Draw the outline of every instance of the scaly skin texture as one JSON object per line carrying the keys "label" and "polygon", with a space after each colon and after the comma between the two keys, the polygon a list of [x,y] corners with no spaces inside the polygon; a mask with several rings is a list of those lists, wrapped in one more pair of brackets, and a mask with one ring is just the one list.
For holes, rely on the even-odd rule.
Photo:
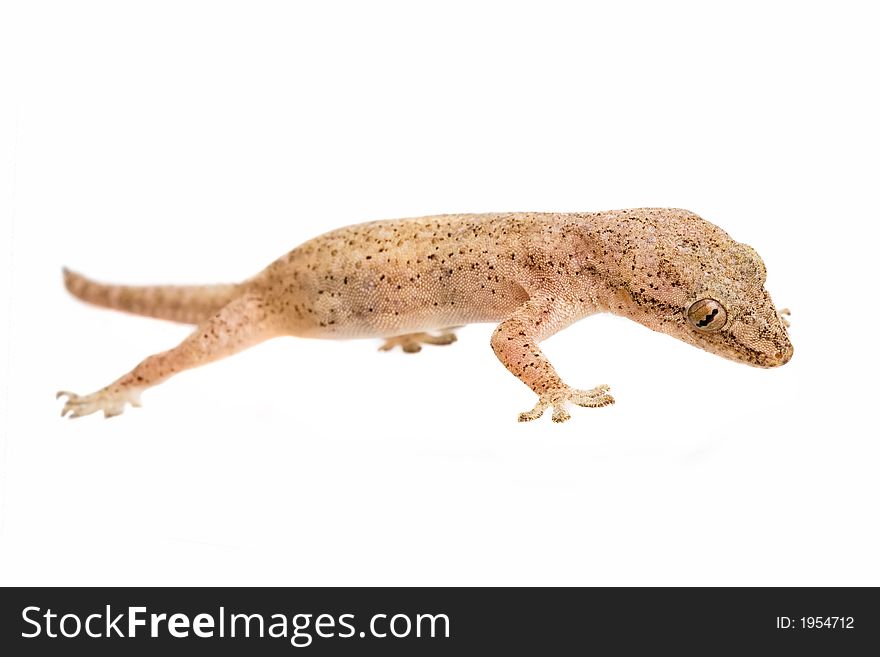
{"label": "scaly skin texture", "polygon": [[539,396],[535,408],[519,416],[521,421],[535,419],[552,406],[554,422],[568,420],[567,401],[586,407],[602,407],[614,402],[605,385],[584,391],[567,387],[538,347],[538,343],[581,318],[601,311],[617,314],[721,356],[761,368],[785,364],[793,356],[784,318],[763,288],[767,270],[755,250],[734,240],[719,228],[688,211],[676,209],[635,209],[593,213],[508,213],[448,215],[367,223],[335,230],[302,244],[244,283],[212,286],[127,287],[102,285],[65,270],[65,286],[78,298],[104,307],[199,325],[178,347],[149,357],[130,372],[93,395],[58,394],[68,397],[61,414],[77,417],[101,410],[108,417],[122,412],[126,404],[139,405],[140,392],[183,370],[206,364],[278,335],[334,339],[385,338],[384,350],[398,346],[413,354],[424,344],[445,345],[456,339],[449,328],[477,322],[497,323],[490,345],[503,365]]}

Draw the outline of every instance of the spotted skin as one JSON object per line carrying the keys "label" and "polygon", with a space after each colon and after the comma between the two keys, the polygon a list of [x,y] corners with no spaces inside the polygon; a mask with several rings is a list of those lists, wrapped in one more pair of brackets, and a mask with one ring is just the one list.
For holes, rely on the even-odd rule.
{"label": "spotted skin", "polygon": [[[565,384],[537,344],[581,318],[600,312],[617,314],[726,358],[762,368],[786,364],[793,354],[783,310],[778,312],[764,287],[766,270],[758,253],[687,210],[650,208],[592,213],[503,213],[446,215],[365,223],[332,231],[302,244],[247,281],[234,285],[141,287],[101,285],[65,269],[65,286],[78,298],[97,305],[198,325],[195,331],[178,347],[146,359],[129,373],[96,393],[82,397],[68,392],[62,414],[77,417],[102,410],[107,417],[121,413],[127,404],[138,405],[141,392],[181,371],[222,358],[267,339],[283,335],[326,339],[385,338],[384,350],[398,346],[413,354],[424,344],[449,344],[456,338],[449,328],[482,321],[497,324],[490,343],[501,363],[539,396],[535,408],[518,416],[521,421],[537,419],[549,407],[556,422],[569,420],[568,402],[587,407],[604,407],[614,402],[605,385],[582,391]],[[725,319],[694,325],[687,311],[698,302],[697,309],[721,307]]]}

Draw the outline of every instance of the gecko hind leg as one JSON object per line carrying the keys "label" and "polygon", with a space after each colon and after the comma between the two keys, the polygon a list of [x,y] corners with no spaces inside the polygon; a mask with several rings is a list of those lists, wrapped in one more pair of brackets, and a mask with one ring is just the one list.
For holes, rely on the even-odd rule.
{"label": "gecko hind leg", "polygon": [[162,382],[179,372],[212,362],[240,351],[279,334],[266,312],[260,297],[249,294],[232,301],[203,323],[178,346],[170,350],[149,356],[128,373],[109,385],[89,395],[79,395],[65,391],[58,392],[56,397],[67,397],[60,415],[75,418],[101,411],[108,417],[121,414],[128,404],[140,407],[140,394],[146,389]]}
{"label": "gecko hind leg", "polygon": [[421,351],[423,344],[438,345],[448,345],[457,341],[457,337],[452,329],[460,327],[454,327],[442,331],[435,335],[435,334],[424,332],[408,334],[387,338],[383,344],[379,347],[379,351],[390,351],[399,345],[405,353],[417,353]]}

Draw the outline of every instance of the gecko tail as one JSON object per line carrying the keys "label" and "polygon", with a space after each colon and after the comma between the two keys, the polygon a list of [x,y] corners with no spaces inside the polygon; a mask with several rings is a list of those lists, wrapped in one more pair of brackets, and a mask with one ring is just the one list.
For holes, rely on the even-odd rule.
{"label": "gecko tail", "polygon": [[235,298],[241,290],[241,286],[233,284],[190,286],[137,286],[107,285],[93,281],[64,267],[63,274],[65,287],[75,297],[90,304],[140,315],[188,324],[198,324],[211,316]]}

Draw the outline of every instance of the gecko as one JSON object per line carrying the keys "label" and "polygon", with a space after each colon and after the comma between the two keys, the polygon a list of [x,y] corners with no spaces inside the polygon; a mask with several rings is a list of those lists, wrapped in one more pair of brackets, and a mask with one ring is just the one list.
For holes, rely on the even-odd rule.
{"label": "gecko", "polygon": [[540,342],[584,317],[603,312],[621,316],[727,359],[761,368],[779,367],[790,360],[794,351],[788,335],[787,308],[778,311],[765,288],[766,268],[757,251],[696,214],[682,209],[645,208],[586,213],[549,213],[527,212],[441,215],[363,223],[334,230],[303,243],[248,280],[235,284],[183,286],[129,286],[100,284],[64,268],[65,288],[85,303],[196,326],[177,347],[148,357],[129,372],[91,395],[58,392],[65,400],[61,416],[80,417],[102,410],[106,418],[121,414],[127,405],[140,406],[140,393],[183,371],[212,362],[278,336],[331,339],[384,338],[382,349],[418,353],[424,345],[448,345],[456,340],[454,329],[470,323],[494,323],[490,346],[503,365],[539,397],[533,409],[519,414],[519,421],[535,420],[551,407],[553,422],[569,420],[568,406],[603,407],[615,403],[607,384],[581,390],[567,385],[538,346]]}

